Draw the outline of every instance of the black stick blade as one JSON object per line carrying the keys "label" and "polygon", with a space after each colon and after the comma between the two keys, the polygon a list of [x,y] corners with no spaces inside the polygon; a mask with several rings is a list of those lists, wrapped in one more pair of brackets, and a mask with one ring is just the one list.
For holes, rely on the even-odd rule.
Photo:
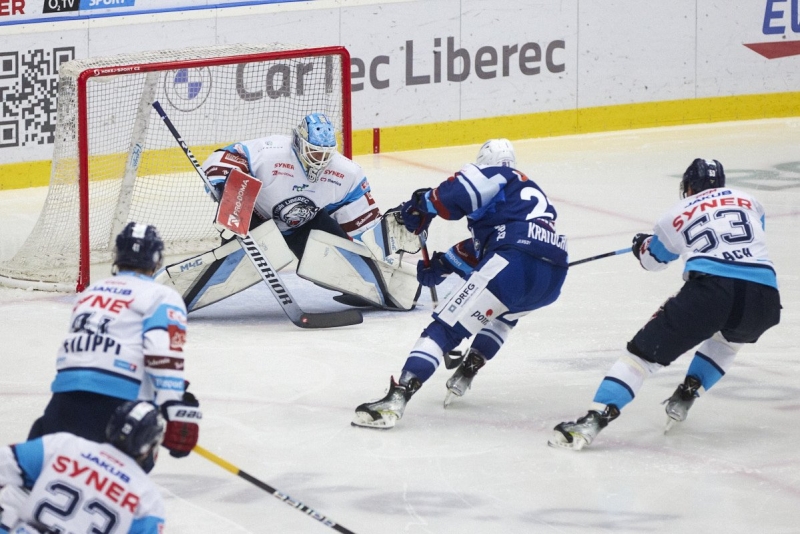
{"label": "black stick blade", "polygon": [[295,323],[298,327],[311,329],[330,328],[354,325],[363,323],[363,315],[357,310],[342,310],[344,311],[316,313],[303,313],[299,319]]}

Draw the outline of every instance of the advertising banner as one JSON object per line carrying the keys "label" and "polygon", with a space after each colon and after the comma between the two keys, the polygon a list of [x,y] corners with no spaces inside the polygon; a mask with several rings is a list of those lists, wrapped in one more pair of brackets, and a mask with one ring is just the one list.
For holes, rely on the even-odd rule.
{"label": "advertising banner", "polygon": [[215,9],[149,14],[2,26],[3,19],[41,16],[66,17],[77,12],[105,13],[111,10],[143,10],[186,5],[187,0],[0,0],[0,165],[50,157],[56,118],[55,90],[59,65],[68,59],[219,44],[281,42],[312,46],[345,45],[351,53],[353,124],[355,130],[420,125],[659,102],[688,102],[703,98],[800,92],[800,0],[675,0],[668,2],[609,0],[602,2],[512,0],[494,4],[483,0],[413,0],[385,2],[326,0],[259,5],[236,2],[191,2],[193,6],[214,5]]}

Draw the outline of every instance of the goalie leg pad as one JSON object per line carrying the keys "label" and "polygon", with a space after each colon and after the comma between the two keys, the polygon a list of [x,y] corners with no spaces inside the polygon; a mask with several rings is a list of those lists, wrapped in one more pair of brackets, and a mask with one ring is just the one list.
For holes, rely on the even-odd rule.
{"label": "goalie leg pad", "polygon": [[[189,312],[193,311],[217,302],[252,286],[261,281],[260,276],[242,250],[238,242],[234,240],[209,251],[162,268],[154,277],[157,282],[174,287],[182,296]],[[294,260],[294,256],[287,246],[283,237],[272,220],[268,220],[252,230],[249,235],[259,244],[276,271],[287,266]]]}
{"label": "goalie leg pad", "polygon": [[415,273],[412,268],[400,263],[393,265],[376,260],[365,245],[317,230],[311,230],[297,273],[301,277],[327,288],[360,297],[378,308],[408,310],[414,308],[414,300],[419,288]]}

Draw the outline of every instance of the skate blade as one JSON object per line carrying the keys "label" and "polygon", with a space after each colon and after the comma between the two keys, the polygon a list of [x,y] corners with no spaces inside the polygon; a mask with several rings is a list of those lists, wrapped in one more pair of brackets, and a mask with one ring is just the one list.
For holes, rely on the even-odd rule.
{"label": "skate blade", "polygon": [[668,416],[664,431],[664,434],[667,434],[679,421]]}
{"label": "skate blade", "polygon": [[587,444],[586,440],[582,437],[577,435],[571,434],[572,439],[571,443],[561,432],[556,431],[553,436],[548,441],[548,445],[551,447],[578,451],[585,447]]}
{"label": "skate blade", "polygon": [[447,408],[449,404],[451,404],[454,399],[455,401],[455,398],[463,396],[463,392],[462,394],[460,394],[456,391],[448,388],[448,392],[444,400],[444,408]]}
{"label": "skate blade", "polygon": [[388,416],[382,413],[380,419],[374,420],[372,418],[368,413],[360,412],[356,412],[354,419],[351,422],[351,426],[384,430],[392,428],[396,425],[397,418],[393,416]]}

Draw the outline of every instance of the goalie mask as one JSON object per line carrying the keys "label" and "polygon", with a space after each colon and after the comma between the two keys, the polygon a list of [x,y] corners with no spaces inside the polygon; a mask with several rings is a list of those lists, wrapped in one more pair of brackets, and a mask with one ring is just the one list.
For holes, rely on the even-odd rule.
{"label": "goalie mask", "polygon": [[499,139],[492,139],[485,142],[479,151],[476,160],[476,164],[482,166],[497,166],[516,167],[515,153],[512,145],[509,139],[501,138]]}
{"label": "goalie mask", "polygon": [[336,152],[337,144],[334,127],[326,115],[318,113],[306,115],[298,126],[293,130],[293,150],[303,166],[308,181],[313,183],[317,181],[319,172],[327,165]]}
{"label": "goalie mask", "polygon": [[130,222],[117,237],[113,264],[117,271],[121,269],[133,269],[148,272],[155,272],[161,267],[162,263],[164,244],[155,227],[151,225],[147,225]]}
{"label": "goalie mask", "polygon": [[164,438],[166,424],[162,416],[154,405],[148,402],[130,401],[119,406],[110,420],[106,428],[106,438],[109,443],[119,450],[132,458],[148,473],[153,469],[158,455],[158,450]]}
{"label": "goalie mask", "polygon": [[685,198],[689,195],[689,188],[691,187],[692,195],[708,189],[724,187],[725,183],[725,176],[722,164],[717,160],[709,160],[697,158],[692,163],[685,172],[679,185],[681,198]]}

